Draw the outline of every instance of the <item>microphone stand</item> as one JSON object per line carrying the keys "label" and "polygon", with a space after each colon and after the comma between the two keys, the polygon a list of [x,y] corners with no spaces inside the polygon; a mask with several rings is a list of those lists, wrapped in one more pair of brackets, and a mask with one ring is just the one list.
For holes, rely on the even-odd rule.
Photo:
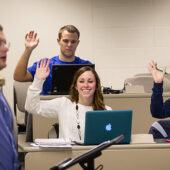
{"label": "microphone stand", "polygon": [[[103,168],[103,165],[99,165],[96,169],[94,168],[94,164],[95,158],[99,157],[99,156],[103,154],[100,152],[95,153],[97,154],[92,155],[88,158],[81,162],[79,162],[80,166],[84,169],[83,170],[96,170],[100,167],[101,167],[100,170],[104,169]],[[88,166],[85,165],[86,163],[87,165]]]}
{"label": "microphone stand", "polygon": [[125,136],[121,135],[117,137],[110,141],[108,141],[104,142],[92,149],[73,159],[70,158],[66,159],[55,166],[49,169],[52,170],[64,170],[78,163],[79,163],[83,170],[102,170],[103,169],[103,165],[99,165],[96,169],[94,167],[94,162],[95,158],[96,158],[102,155],[102,150],[110,146],[110,145],[119,143],[124,137]]}

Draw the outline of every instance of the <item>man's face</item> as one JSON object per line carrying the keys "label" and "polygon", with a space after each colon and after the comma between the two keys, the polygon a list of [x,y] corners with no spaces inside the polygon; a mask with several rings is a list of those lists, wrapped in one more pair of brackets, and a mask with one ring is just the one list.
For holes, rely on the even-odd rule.
{"label": "man's face", "polygon": [[71,33],[66,30],[65,29],[62,33],[61,39],[57,39],[58,43],[60,46],[60,50],[63,56],[68,58],[69,57],[73,57],[75,54],[76,49],[79,43],[78,37],[77,33]]}
{"label": "man's face", "polygon": [[6,68],[6,63],[7,55],[8,47],[6,43],[6,39],[4,34],[1,30],[0,32],[0,70],[4,68],[5,66]]}

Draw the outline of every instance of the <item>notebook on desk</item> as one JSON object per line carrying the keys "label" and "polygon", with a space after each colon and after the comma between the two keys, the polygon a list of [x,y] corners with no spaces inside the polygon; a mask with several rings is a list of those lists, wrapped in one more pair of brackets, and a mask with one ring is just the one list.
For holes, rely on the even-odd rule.
{"label": "notebook on desk", "polygon": [[87,145],[95,144],[96,145],[108,140],[111,140],[118,136],[123,135],[124,137],[124,139],[119,143],[124,144],[129,144],[131,141],[132,118],[132,110],[104,110],[102,111],[90,111],[86,112],[85,122],[85,126],[84,143],[82,144]]}
{"label": "notebook on desk", "polygon": [[52,89],[50,93],[49,91],[49,94],[58,95],[68,95],[71,84],[72,83],[75,72],[80,68],[85,66],[89,66],[93,68],[95,68],[95,65],[93,64],[61,64],[59,65],[53,65],[52,68],[52,80],[51,85],[52,85],[51,89]]}

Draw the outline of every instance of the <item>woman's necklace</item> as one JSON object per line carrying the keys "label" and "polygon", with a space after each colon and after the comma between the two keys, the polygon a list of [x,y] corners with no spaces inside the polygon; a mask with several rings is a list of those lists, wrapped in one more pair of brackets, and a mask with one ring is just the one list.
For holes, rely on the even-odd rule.
{"label": "woman's necklace", "polygon": [[79,110],[78,105],[76,102],[76,114],[77,122],[77,126],[79,138],[81,141],[81,137],[80,124],[79,113],[78,108]]}

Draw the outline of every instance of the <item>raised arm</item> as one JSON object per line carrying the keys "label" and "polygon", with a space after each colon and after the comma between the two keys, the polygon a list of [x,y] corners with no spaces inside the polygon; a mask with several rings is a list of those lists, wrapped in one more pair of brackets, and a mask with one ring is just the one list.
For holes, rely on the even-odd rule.
{"label": "raised arm", "polygon": [[42,59],[41,62],[37,62],[37,66],[34,80],[33,81],[32,85],[29,86],[26,99],[25,105],[25,109],[30,113],[41,114],[39,115],[50,117],[54,117],[56,116],[54,111],[55,107],[55,102],[51,100],[40,100],[40,93],[42,89],[43,84],[46,78],[47,77],[48,77],[50,71],[49,66],[49,60],[45,59]]}
{"label": "raised arm", "polygon": [[162,83],[163,81],[164,76],[166,71],[166,67],[163,68],[163,72],[162,72],[158,70],[157,69],[157,63],[154,61],[153,61],[149,63],[148,68],[149,72],[151,73],[155,83]]}
{"label": "raised arm", "polygon": [[170,116],[170,100],[166,100],[166,102],[163,101],[163,95],[162,97],[163,89],[163,79],[165,74],[166,68],[167,67],[164,67],[162,72],[158,70],[157,69],[157,63],[153,61],[149,63],[148,69],[152,75],[154,80],[154,84],[153,86],[151,99],[150,110],[153,117],[158,118],[165,118]]}
{"label": "raised arm", "polygon": [[35,77],[32,83],[29,87],[27,93],[26,101],[25,104],[25,108],[29,113],[36,114],[46,117],[53,117],[51,118],[57,117],[58,114],[62,109],[64,105],[64,100],[66,100],[66,98],[62,99],[63,98],[58,98],[47,100],[40,100],[40,94],[43,86],[44,80],[45,82],[46,77],[48,77],[50,71],[49,66],[49,59],[42,59],[40,64],[38,61],[35,76]]}
{"label": "raised arm", "polygon": [[44,59],[42,59],[40,64],[39,61],[37,63],[36,74],[35,73],[36,78],[43,80],[45,80],[48,76],[50,72],[49,65],[50,60],[46,58]]}
{"label": "raised arm", "polygon": [[13,77],[14,77],[14,80],[23,82],[26,81],[32,81],[33,79],[32,75],[31,74],[27,69],[29,59],[33,50],[35,49],[33,48],[36,48],[39,42],[39,39],[37,37],[37,33],[34,33],[34,31],[30,31],[30,32],[26,34],[25,39],[25,49],[16,66]]}

